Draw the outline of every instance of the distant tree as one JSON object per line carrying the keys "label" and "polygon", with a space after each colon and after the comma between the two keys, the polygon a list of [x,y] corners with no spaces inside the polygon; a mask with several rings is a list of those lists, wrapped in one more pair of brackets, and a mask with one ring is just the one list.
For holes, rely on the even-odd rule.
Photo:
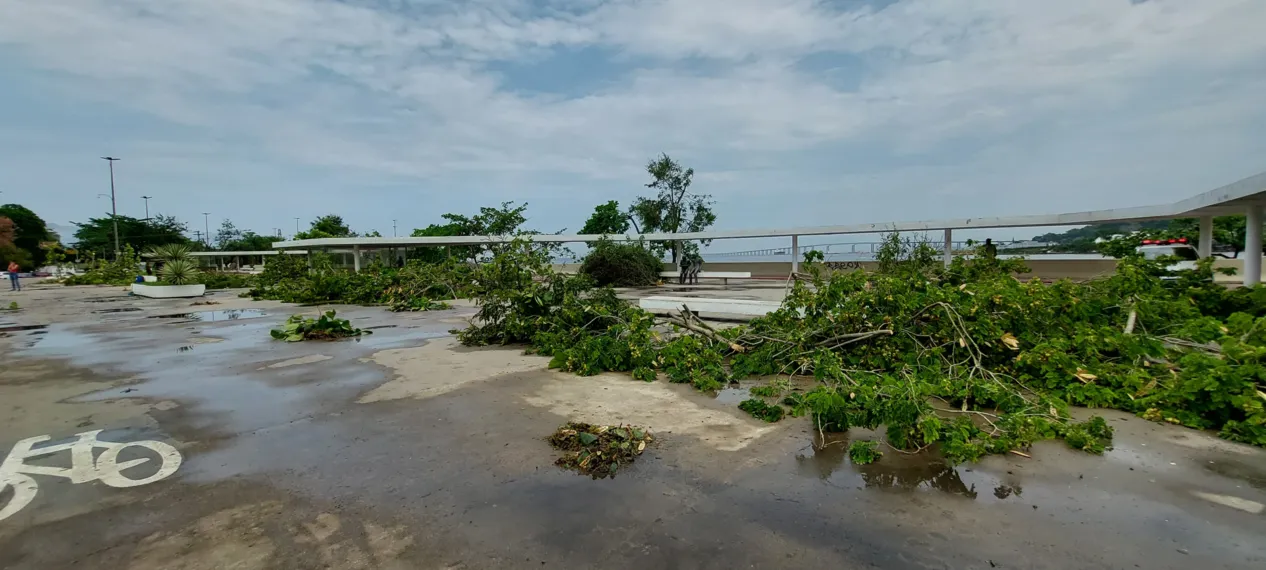
{"label": "distant tree", "polygon": [[[658,191],[655,197],[639,197],[629,210],[634,221],[635,227],[640,233],[677,233],[702,231],[716,222],[716,216],[710,207],[715,204],[710,195],[690,192],[694,170],[683,167],[664,153],[658,158],[647,163],[646,170],[654,179],[645,186]],[[672,259],[675,264],[678,260],[678,252],[674,242],[668,242],[660,247],[668,247],[672,252]],[[684,251],[692,249],[685,246]]]}
{"label": "distant tree", "polygon": [[349,227],[340,216],[331,214],[319,217],[311,223],[309,230],[297,233],[294,239],[298,240],[307,239],[334,238],[341,237],[357,237],[356,233],[351,231]]}
{"label": "distant tree", "polygon": [[274,236],[260,235],[248,230],[241,233],[240,237],[221,246],[221,250],[226,251],[267,251],[272,249],[272,244],[280,240]]}
{"label": "distant tree", "polygon": [[29,253],[17,247],[14,242],[16,234],[16,226],[8,217],[0,217],[0,267],[7,267],[9,262],[16,262],[20,266],[24,268],[30,268],[32,264],[31,257]]}
{"label": "distant tree", "polygon": [[46,252],[43,246],[47,241],[54,239],[47,227],[45,221],[28,208],[17,204],[6,204],[0,207],[0,215],[10,220],[14,227],[13,246],[25,252],[30,260],[26,266],[37,267],[43,265],[46,258]]}
{"label": "distant tree", "polygon": [[242,231],[237,229],[231,220],[225,219],[222,223],[216,234],[215,242],[218,248],[222,250],[227,250],[226,245],[236,241],[240,240],[243,234]]}
{"label": "distant tree", "polygon": [[[1238,257],[1239,253],[1243,251],[1246,237],[1247,222],[1245,216],[1225,216],[1213,218],[1213,230],[1214,246],[1220,246],[1231,249],[1234,257]],[[1174,237],[1186,237],[1193,243],[1198,243],[1199,237],[1199,220],[1194,218],[1172,220],[1166,231]]]}
{"label": "distant tree", "polygon": [[[136,251],[147,251],[150,247],[174,243],[187,244],[192,243],[185,235],[187,225],[174,217],[157,214],[147,220],[121,215],[117,216],[120,240],[120,247],[130,245]],[[91,218],[85,223],[72,222],[77,228],[74,236],[76,249],[81,253],[91,252],[101,257],[112,257],[114,250],[114,236],[112,219],[109,215],[99,218]]]}
{"label": "distant tree", "polygon": [[580,234],[606,235],[621,234],[626,233],[630,225],[629,214],[620,210],[619,203],[613,200],[596,207],[594,212],[581,229]]}
{"label": "distant tree", "polygon": [[[503,236],[508,235],[522,235],[528,233],[520,229],[526,218],[523,214],[528,204],[516,205],[511,201],[502,203],[500,208],[482,207],[477,215],[469,216],[449,213],[440,216],[449,223],[441,224],[433,224],[424,228],[413,230],[411,236],[416,237],[464,236],[483,235]],[[428,261],[439,261],[450,255],[470,260],[477,259],[481,252],[488,250],[490,246],[454,246],[419,249],[417,254],[410,254],[413,258]]]}

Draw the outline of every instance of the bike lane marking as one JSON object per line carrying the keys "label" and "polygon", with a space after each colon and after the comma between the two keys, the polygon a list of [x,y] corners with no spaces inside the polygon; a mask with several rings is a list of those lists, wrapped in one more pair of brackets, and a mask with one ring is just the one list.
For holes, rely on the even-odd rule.
{"label": "bike lane marking", "polygon": [[[122,488],[139,486],[165,479],[177,471],[183,460],[178,450],[167,443],[153,440],[126,442],[98,441],[97,436],[102,430],[77,433],[72,441],[38,448],[33,445],[51,440],[49,435],[26,438],[16,443],[0,465],[0,494],[6,489],[13,489],[6,504],[0,504],[0,522],[17,513],[34,500],[38,490],[38,482],[32,475],[63,477],[76,484],[99,480],[111,487]],[[118,462],[118,455],[127,447],[143,447],[159,457],[159,469],[153,475],[140,479],[133,479],[123,474],[124,470],[149,462],[153,457],[144,457]],[[71,468],[25,464],[26,459],[46,456],[68,450],[71,455]],[[94,448],[105,448],[100,456],[93,460]]]}

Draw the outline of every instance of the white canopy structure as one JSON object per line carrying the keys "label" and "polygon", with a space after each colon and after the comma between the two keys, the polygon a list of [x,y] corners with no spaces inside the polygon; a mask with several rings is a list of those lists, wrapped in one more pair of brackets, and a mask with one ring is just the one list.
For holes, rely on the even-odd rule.
{"label": "white canopy structure", "polygon": [[797,264],[798,238],[804,236],[943,230],[945,234],[945,261],[950,261],[953,230],[1025,227],[1060,226],[1186,218],[1198,218],[1200,222],[1200,256],[1211,255],[1213,217],[1243,214],[1247,217],[1243,279],[1244,285],[1254,285],[1260,281],[1262,257],[1250,253],[1262,251],[1263,208],[1266,204],[1266,171],[1222,187],[1170,204],[1053,214],[1000,217],[963,218],[908,222],[886,222],[831,226],[820,226],[743,230],[729,230],[668,234],[639,234],[620,236],[580,235],[471,236],[364,238],[328,238],[277,242],[272,245],[279,249],[351,248],[359,268],[359,251],[387,248],[472,245],[504,243],[517,239],[546,243],[594,242],[604,238],[656,241],[741,239],[754,238],[791,237],[793,266]]}

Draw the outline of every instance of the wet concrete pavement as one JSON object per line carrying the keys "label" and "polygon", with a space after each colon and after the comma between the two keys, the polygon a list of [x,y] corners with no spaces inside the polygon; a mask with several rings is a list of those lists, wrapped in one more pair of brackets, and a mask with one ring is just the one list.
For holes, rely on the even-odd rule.
{"label": "wet concrete pavement", "polygon": [[[0,316],[0,323],[49,327],[9,332],[0,342],[7,363],[0,379],[0,453],[27,437],[47,434],[56,440],[99,428],[101,441],[163,441],[179,448],[184,460],[174,476],[130,489],[33,474],[40,491],[30,505],[0,523],[0,566],[7,568],[709,568],[1266,568],[1266,453],[1184,429],[1108,413],[1117,434],[1115,448],[1102,458],[1073,452],[1055,443],[1038,445],[1031,458],[1007,455],[953,468],[929,457],[889,453],[877,464],[854,467],[846,458],[847,434],[818,442],[806,419],[764,425],[737,410],[729,392],[718,400],[679,385],[636,382],[616,374],[584,378],[548,371],[544,360],[511,350],[467,350],[446,336],[472,309],[394,315],[379,308],[337,307],[359,327],[381,327],[359,341],[284,343],[270,340],[267,332],[295,311],[314,314],[323,308],[254,303],[221,292],[212,297],[219,305],[191,307],[187,301],[146,301],[124,297],[116,288],[29,289],[20,300],[24,311]],[[614,480],[595,481],[558,469],[544,436],[571,420],[648,424],[659,441]],[[258,309],[231,319],[149,318],[158,315]],[[128,473],[139,479],[156,469],[153,461]],[[69,459],[53,457],[39,464],[67,466]],[[1,507],[13,494],[0,489]]]}

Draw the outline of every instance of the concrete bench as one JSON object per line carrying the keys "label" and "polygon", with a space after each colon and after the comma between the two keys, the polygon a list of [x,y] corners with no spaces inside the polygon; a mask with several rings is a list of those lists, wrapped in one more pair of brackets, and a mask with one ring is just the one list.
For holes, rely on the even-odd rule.
{"label": "concrete bench", "polygon": [[683,305],[687,306],[692,312],[703,313],[715,313],[748,316],[763,316],[779,308],[782,303],[774,301],[686,297],[652,296],[639,299],[639,307],[649,312],[676,312],[681,310]]}
{"label": "concrete bench", "polygon": [[[751,272],[718,272],[702,271],[697,274],[699,278],[720,279],[723,281],[723,285],[728,285],[728,279],[751,279]],[[660,277],[671,278],[680,278],[680,272],[674,272],[664,271],[660,273]]]}

